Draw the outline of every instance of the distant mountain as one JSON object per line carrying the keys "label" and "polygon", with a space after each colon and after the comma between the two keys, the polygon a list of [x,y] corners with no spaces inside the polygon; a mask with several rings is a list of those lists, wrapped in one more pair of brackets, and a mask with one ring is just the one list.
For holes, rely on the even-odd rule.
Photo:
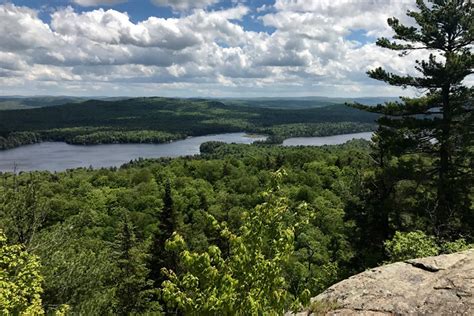
{"label": "distant mountain", "polygon": [[86,101],[83,98],[62,96],[58,97],[52,96],[24,97],[18,96],[7,96],[5,97],[0,97],[0,110],[23,109],[52,106],[60,105],[68,103],[76,103]]}
{"label": "distant mountain", "polygon": [[268,135],[271,142],[278,143],[289,137],[322,136],[370,131],[374,129],[374,121],[377,115],[338,104],[324,107],[306,108],[267,108],[259,106],[243,106],[224,104],[215,100],[199,100],[168,98],[135,98],[115,101],[91,100],[80,103],[70,103],[66,105],[48,106],[17,110],[0,111],[0,150],[47,140],[52,141],[65,141],[75,144],[162,142],[192,136],[237,132],[247,132]]}
{"label": "distant mountain", "polygon": [[124,99],[124,97],[83,97],[61,96],[0,96],[0,110],[6,110],[27,109],[45,107],[55,106],[74,103],[80,103],[89,100],[93,99],[107,101],[114,101]]}
{"label": "distant mountain", "polygon": [[375,105],[387,102],[400,101],[400,98],[398,97],[361,97],[363,98],[358,98],[348,99],[347,103],[348,102],[355,102],[368,105]]}
{"label": "distant mountain", "polygon": [[[335,104],[340,104],[356,102],[368,105],[374,105],[385,102],[399,100],[395,97],[374,97],[352,98],[342,98],[320,97],[311,96],[309,97],[270,97],[248,98],[236,99],[238,98],[226,98],[216,99],[227,105],[232,105],[281,109],[289,108],[296,109],[300,109],[317,108]],[[84,102],[89,100],[116,101],[130,99],[126,97],[83,97],[61,96],[0,96],[0,110],[9,110],[26,109],[55,106],[67,104]],[[190,101],[202,101],[209,100],[209,98],[189,98]]]}
{"label": "distant mountain", "polygon": [[386,102],[399,100],[399,97],[373,97],[351,98],[341,98],[319,97],[306,97],[284,98],[270,98],[262,97],[260,98],[241,98],[243,99],[229,98],[220,99],[218,100],[228,105],[236,105],[254,107],[283,108],[291,108],[295,109],[314,108],[323,107],[336,104],[340,104],[356,102],[368,105],[375,105]]}

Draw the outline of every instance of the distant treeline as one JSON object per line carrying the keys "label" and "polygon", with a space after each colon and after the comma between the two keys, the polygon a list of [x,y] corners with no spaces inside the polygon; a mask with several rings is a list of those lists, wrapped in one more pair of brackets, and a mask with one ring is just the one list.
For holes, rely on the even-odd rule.
{"label": "distant treeline", "polygon": [[237,132],[242,131],[267,134],[271,142],[278,143],[285,138],[295,136],[320,136],[373,130],[376,115],[341,105],[333,105],[325,107],[309,109],[280,109],[234,105],[226,105],[218,101],[157,98],[137,98],[117,101],[88,101],[83,103],[23,110],[0,111],[0,148],[5,149],[41,141],[63,141],[74,144],[129,143],[160,143],[183,138],[187,136],[197,136],[209,134]]}
{"label": "distant treeline", "polygon": [[0,148],[1,150],[13,148],[24,145],[33,144],[42,141],[42,138],[40,134],[35,132],[13,132],[4,136],[0,136]]}
{"label": "distant treeline", "polygon": [[269,135],[265,143],[269,143],[278,144],[282,143],[285,139],[293,137],[314,137],[327,136],[341,134],[353,133],[370,131],[374,129],[375,125],[371,123],[347,122],[339,122],[337,123],[313,123],[315,124],[302,123],[278,125],[262,130],[262,132]]}

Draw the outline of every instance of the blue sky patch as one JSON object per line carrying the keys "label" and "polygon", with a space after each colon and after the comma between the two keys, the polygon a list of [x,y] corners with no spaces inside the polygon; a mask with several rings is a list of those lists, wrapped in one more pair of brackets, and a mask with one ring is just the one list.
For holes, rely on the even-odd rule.
{"label": "blue sky patch", "polygon": [[367,36],[367,30],[361,29],[355,29],[351,31],[350,34],[345,37],[346,40],[359,42],[361,46],[369,43],[374,42],[374,38],[370,36]]}

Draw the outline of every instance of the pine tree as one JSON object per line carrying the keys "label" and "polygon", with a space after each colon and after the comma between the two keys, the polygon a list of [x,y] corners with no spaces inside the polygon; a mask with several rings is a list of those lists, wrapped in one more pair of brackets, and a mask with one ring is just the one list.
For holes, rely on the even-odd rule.
{"label": "pine tree", "polygon": [[133,227],[126,216],[121,224],[120,231],[116,238],[116,260],[118,268],[116,296],[116,306],[115,304],[116,313],[120,315],[128,315],[134,313],[138,313],[153,310],[154,307],[149,302],[152,293],[148,290],[152,282],[147,279],[149,270],[146,267],[146,252],[141,249],[137,242],[133,231]]}
{"label": "pine tree", "polygon": [[168,179],[165,184],[163,200],[163,208],[159,217],[159,221],[158,230],[154,232],[150,249],[150,259],[148,264],[150,271],[150,277],[154,282],[156,287],[160,286],[162,282],[166,279],[161,271],[162,268],[175,269],[177,260],[173,254],[166,251],[165,246],[166,241],[171,237],[176,228],[176,222],[173,207],[173,201],[170,181]]}
{"label": "pine tree", "polygon": [[[470,235],[474,226],[474,217],[472,208],[473,166],[473,100],[472,96],[473,88],[464,85],[464,79],[473,73],[474,58],[471,51],[474,40],[474,30],[473,3],[468,0],[431,0],[427,3],[422,0],[416,0],[417,10],[407,12],[408,16],[414,19],[416,26],[405,26],[396,18],[388,18],[388,23],[395,33],[393,42],[386,38],[380,38],[377,42],[378,46],[400,52],[400,56],[407,56],[411,51],[420,50],[429,52],[428,59],[415,61],[419,76],[392,74],[379,67],[367,73],[371,78],[382,81],[394,86],[413,87],[424,93],[421,98],[402,98],[402,102],[391,102],[373,107],[359,105],[355,107],[382,114],[378,121],[379,127],[375,139],[377,149],[383,149],[384,156],[380,166],[385,173],[390,172],[395,174],[398,180],[412,180],[430,188],[430,192],[424,193],[427,198],[423,206],[426,218],[430,219],[433,232],[439,237],[451,239],[460,234]],[[395,165],[398,172],[392,172]],[[392,188],[383,188],[389,192]]]}

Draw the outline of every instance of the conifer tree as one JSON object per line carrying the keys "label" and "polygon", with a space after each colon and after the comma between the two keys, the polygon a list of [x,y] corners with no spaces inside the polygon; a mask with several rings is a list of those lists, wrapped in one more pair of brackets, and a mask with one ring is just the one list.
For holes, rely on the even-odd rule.
{"label": "conifer tree", "polygon": [[176,228],[173,207],[173,200],[170,181],[168,179],[165,184],[163,200],[163,207],[159,217],[159,221],[158,230],[153,233],[150,251],[150,258],[149,262],[150,278],[155,282],[155,286],[160,286],[162,282],[166,279],[160,270],[163,268],[176,269],[176,261],[173,255],[165,250],[165,242],[171,237]]}
{"label": "conifer tree", "polygon": [[117,236],[116,241],[116,257],[118,269],[116,296],[116,313],[120,315],[126,315],[153,310],[153,306],[149,302],[152,293],[148,289],[151,285],[147,278],[149,272],[145,265],[146,259],[146,252],[140,249],[133,231],[133,227],[126,216],[121,224],[120,231]]}
{"label": "conifer tree", "polygon": [[[474,59],[472,53],[472,46],[474,42],[474,31],[473,2],[468,0],[416,0],[417,11],[407,11],[408,16],[414,19],[415,26],[404,25],[396,18],[388,18],[388,23],[395,33],[393,42],[386,38],[378,39],[377,46],[400,52],[400,56],[406,56],[414,50],[427,52],[427,59],[415,61],[418,75],[398,75],[379,68],[369,71],[368,74],[371,78],[382,81],[394,86],[414,87],[424,94],[420,98],[401,98],[401,102],[391,102],[374,107],[355,105],[356,107],[381,114],[378,120],[379,126],[375,139],[375,147],[383,150],[385,157],[379,161],[384,173],[389,172],[400,180],[415,180],[430,188],[430,192],[424,193],[427,198],[423,206],[424,215],[429,221],[434,234],[441,238],[454,239],[458,235],[470,235],[474,226],[474,217],[472,207],[473,167],[473,87],[465,85],[465,78],[473,73]],[[389,214],[388,210],[383,210],[384,214]],[[391,192],[391,188],[383,188]]]}

